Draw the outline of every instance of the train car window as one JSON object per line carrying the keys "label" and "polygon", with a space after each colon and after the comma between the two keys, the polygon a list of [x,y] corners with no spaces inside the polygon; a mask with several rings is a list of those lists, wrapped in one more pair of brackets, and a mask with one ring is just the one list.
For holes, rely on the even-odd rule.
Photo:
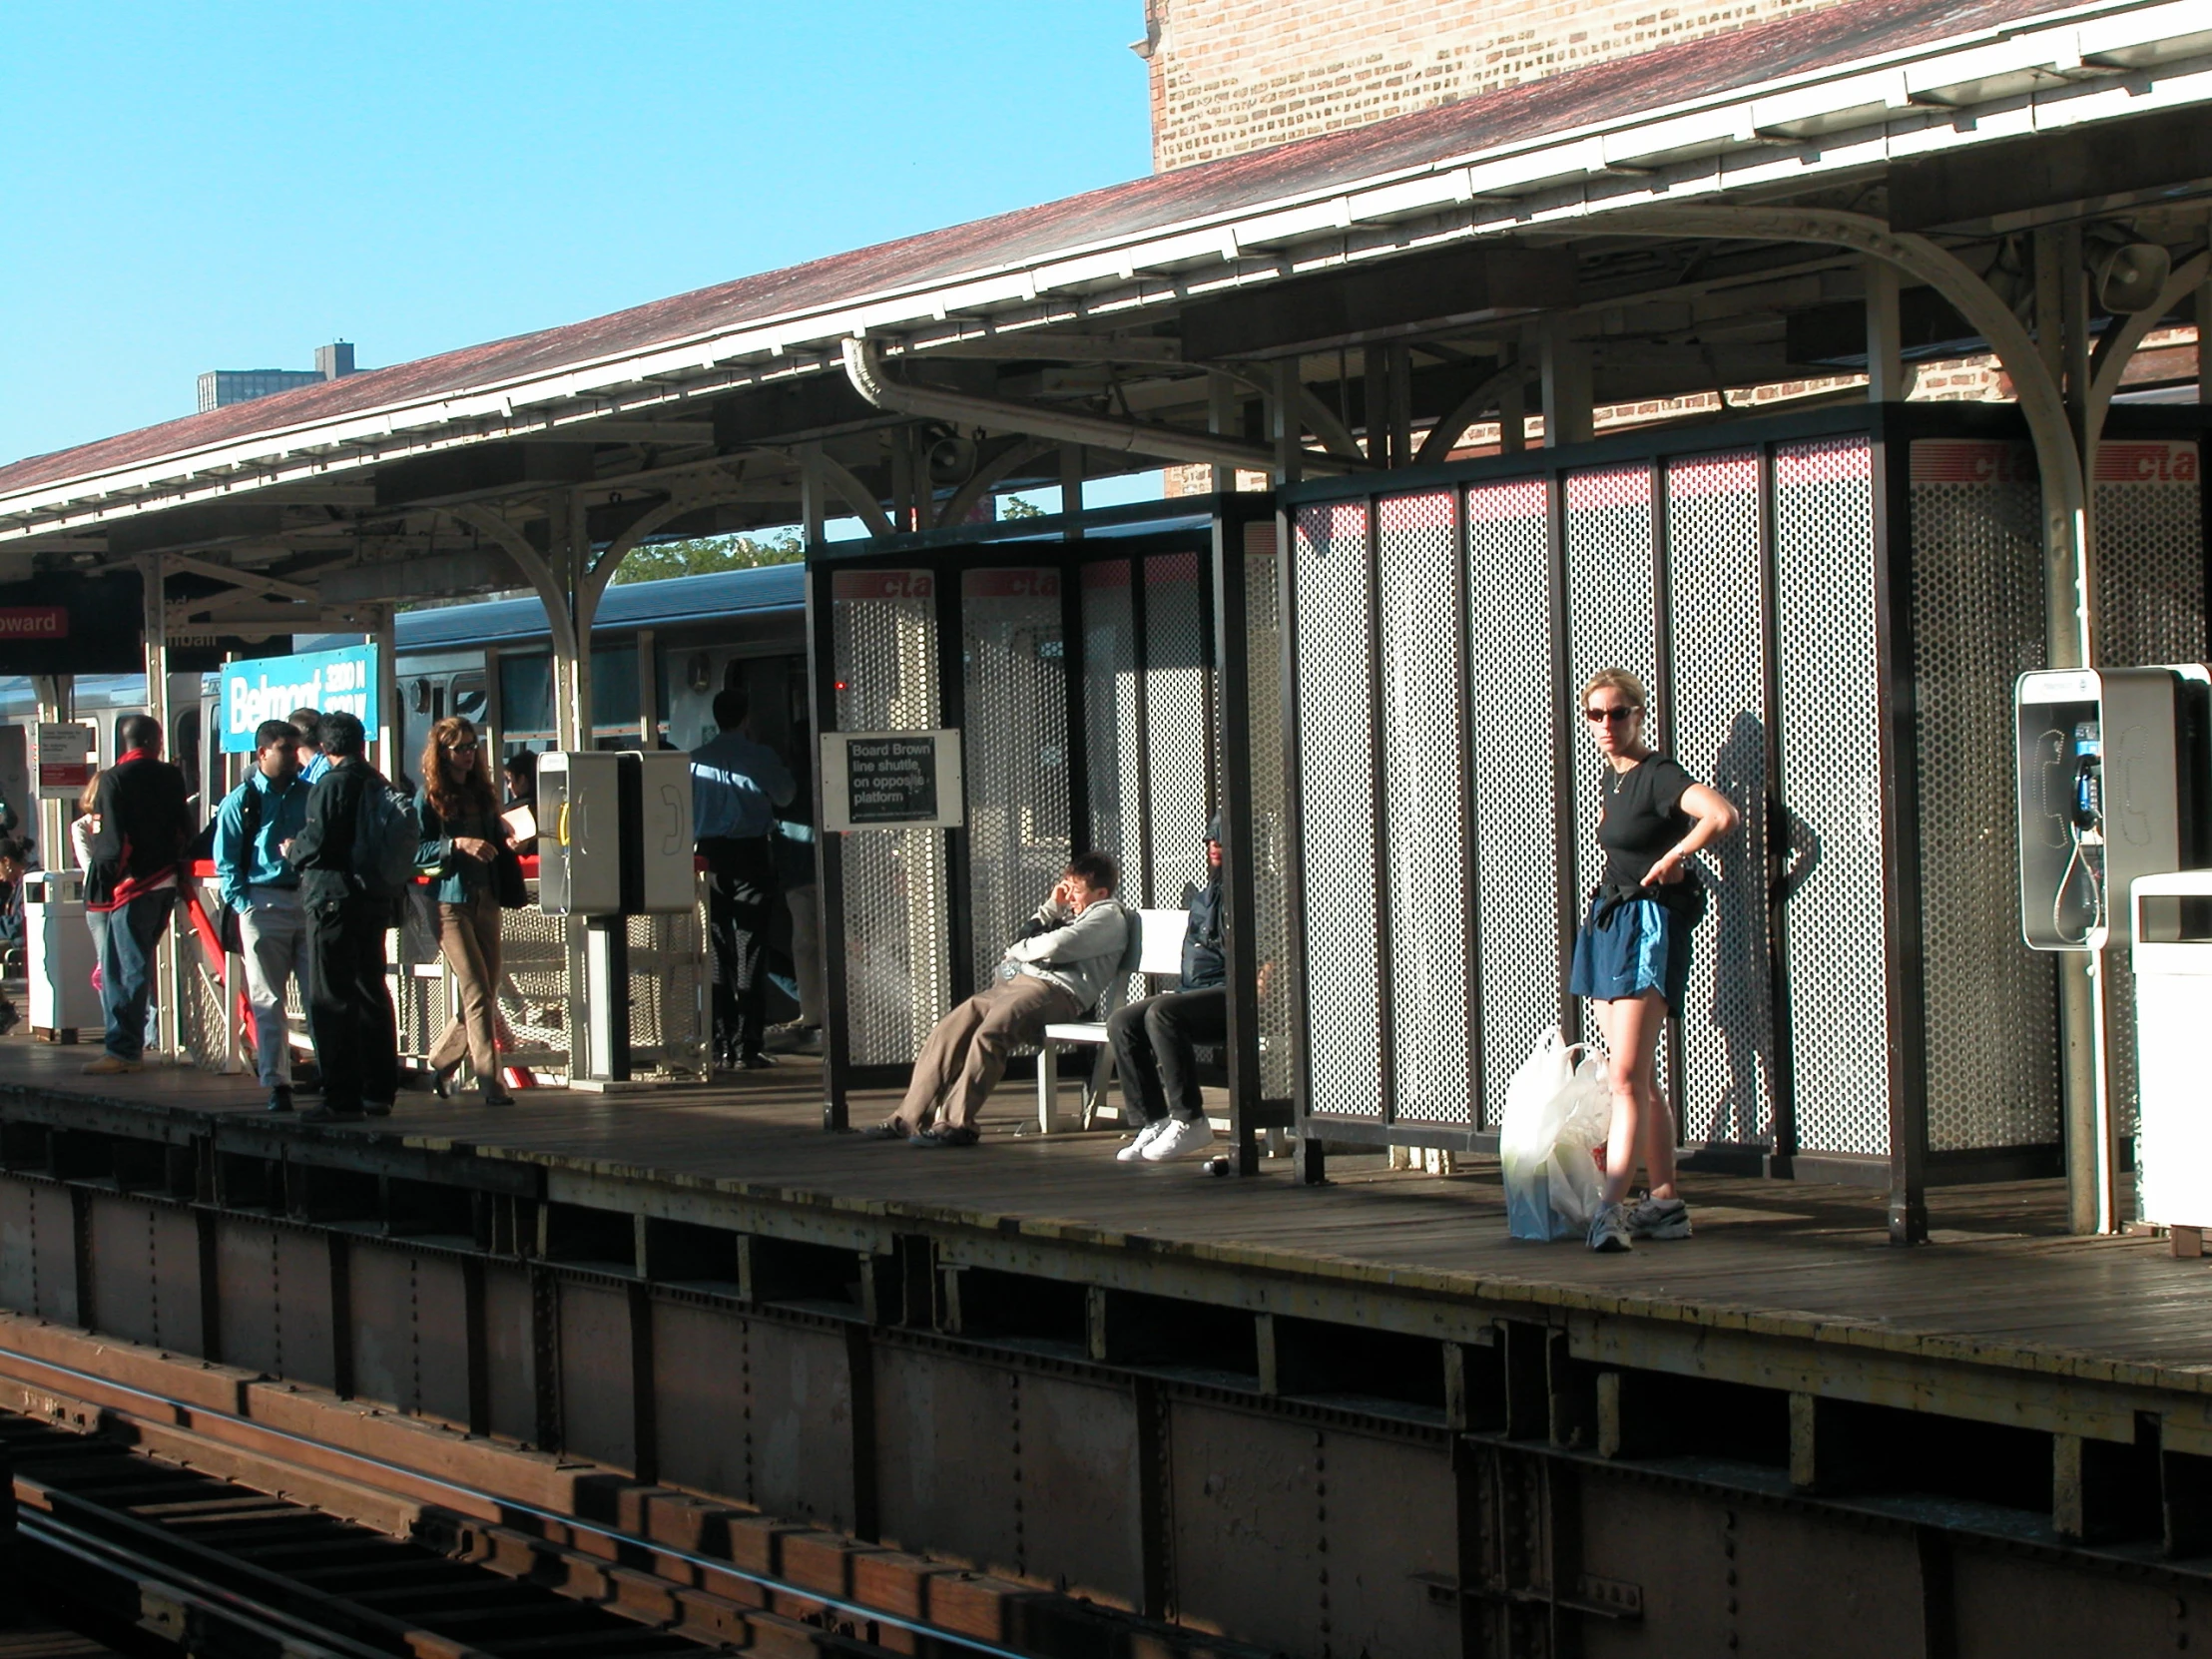
{"label": "train car window", "polygon": [[595,648],[592,653],[592,703],[595,734],[608,734],[634,740],[641,720],[639,662],[637,646]]}
{"label": "train car window", "polygon": [[466,671],[455,675],[451,682],[449,707],[452,714],[480,726],[484,721],[488,708],[488,683],[482,671]]}
{"label": "train car window", "polygon": [[510,747],[535,746],[552,742],[555,734],[551,654],[502,654],[499,661],[504,742]]}

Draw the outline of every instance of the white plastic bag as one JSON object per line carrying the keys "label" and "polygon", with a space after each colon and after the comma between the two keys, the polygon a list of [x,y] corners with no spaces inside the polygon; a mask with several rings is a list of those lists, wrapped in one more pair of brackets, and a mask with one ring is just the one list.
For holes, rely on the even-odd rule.
{"label": "white plastic bag", "polygon": [[1542,1241],[1582,1237],[1598,1206],[1602,1184],[1592,1152],[1608,1138],[1612,1094],[1604,1059],[1582,1045],[1567,1045],[1556,1027],[1545,1034],[1511,1081],[1501,1125],[1499,1147],[1511,1237]]}

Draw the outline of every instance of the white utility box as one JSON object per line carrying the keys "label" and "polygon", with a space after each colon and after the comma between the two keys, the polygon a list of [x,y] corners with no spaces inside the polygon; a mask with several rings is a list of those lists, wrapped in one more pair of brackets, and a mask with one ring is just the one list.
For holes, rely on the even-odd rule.
{"label": "white utility box", "polygon": [[2136,877],[2133,884],[2133,938],[2131,958],[2135,981],[2140,1112],[2137,1145],[2138,1188],[2142,1215],[2147,1222],[2195,1235],[2212,1225],[2212,1077],[2203,1058],[2203,1031],[2212,1014],[2212,868]]}
{"label": "white utility box", "polygon": [[104,1031],[105,1015],[99,992],[91,984],[96,959],[81,894],[81,878],[73,872],[61,874],[40,871],[26,876],[24,914],[30,1024],[38,1032]]}

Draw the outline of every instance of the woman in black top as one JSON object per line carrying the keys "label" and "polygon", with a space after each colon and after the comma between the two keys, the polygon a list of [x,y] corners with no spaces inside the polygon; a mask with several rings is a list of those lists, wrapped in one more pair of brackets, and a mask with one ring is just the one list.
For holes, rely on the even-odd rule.
{"label": "woman in black top", "polygon": [[[1739,814],[1725,796],[1694,781],[1673,761],[1650,749],[1643,738],[1648,697],[1636,676],[1616,667],[1594,675],[1581,695],[1582,711],[1605,765],[1598,838],[1606,853],[1603,877],[1575,944],[1570,992],[1590,998],[1608,1051],[1613,1103],[1602,1202],[1588,1234],[1592,1251],[1628,1251],[1631,1238],[1678,1239],[1691,1235],[1687,1207],[1674,1191],[1674,1126],[1667,1101],[1655,1088],[1656,1043],[1669,1009],[1680,1011],[1687,983],[1691,929],[1703,910],[1704,887],[1686,877],[1690,856],[1736,828]],[[1650,1180],[1650,1195],[1630,1209],[1625,1203],[1640,1153]]]}

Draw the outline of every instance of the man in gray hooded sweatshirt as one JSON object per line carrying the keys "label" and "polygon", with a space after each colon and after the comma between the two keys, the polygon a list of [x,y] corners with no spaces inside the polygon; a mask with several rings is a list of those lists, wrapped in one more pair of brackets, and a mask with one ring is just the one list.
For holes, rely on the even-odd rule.
{"label": "man in gray hooded sweatshirt", "polygon": [[1124,951],[1130,920],[1113,897],[1119,874],[1112,858],[1096,851],[1073,858],[1051,895],[1006,951],[993,982],[939,1020],[917,1058],[904,1102],[895,1116],[860,1132],[868,1140],[904,1139],[920,1149],[972,1146],[978,1139],[975,1124],[984,1101],[1002,1077],[1012,1049],[1040,1041],[1047,1024],[1076,1019],[1099,1001]]}

